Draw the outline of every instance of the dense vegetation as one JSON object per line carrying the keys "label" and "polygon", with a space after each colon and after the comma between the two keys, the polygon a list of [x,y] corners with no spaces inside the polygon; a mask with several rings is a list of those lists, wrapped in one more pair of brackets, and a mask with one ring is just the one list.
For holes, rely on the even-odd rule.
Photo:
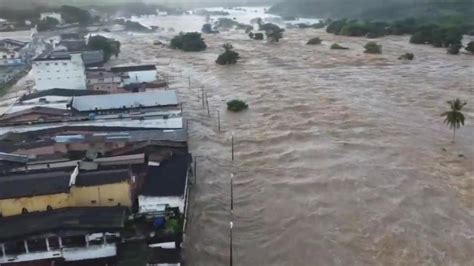
{"label": "dense vegetation", "polygon": [[248,104],[241,100],[236,99],[227,102],[227,109],[230,111],[235,112],[239,112],[248,109]]}
{"label": "dense vegetation", "polygon": [[280,28],[278,25],[270,23],[266,23],[264,24],[259,24],[259,28],[261,31],[265,31],[265,34],[268,40],[269,40],[272,42],[279,42],[280,39],[283,38],[283,33],[285,30]]}
{"label": "dense vegetation", "polygon": [[206,23],[205,25],[204,23],[201,29],[202,34],[203,33],[210,34],[218,33],[218,31],[214,30],[211,24],[210,23]]}
{"label": "dense vegetation", "polygon": [[262,40],[264,39],[264,35],[261,33],[254,33],[250,32],[249,35],[250,38],[256,40]]}
{"label": "dense vegetation", "polygon": [[178,49],[184,51],[193,51],[193,52],[205,50],[207,47],[200,33],[196,32],[191,32],[189,33],[181,33],[177,36],[173,37],[170,43],[170,47],[174,49]]}
{"label": "dense vegetation", "polygon": [[239,53],[235,52],[232,45],[227,43],[228,44],[224,44],[223,47],[226,50],[220,55],[219,55],[216,61],[217,64],[222,65],[236,64],[238,59],[240,58]]}
{"label": "dense vegetation", "polygon": [[97,36],[93,36],[89,37],[88,44],[88,49],[91,50],[102,50],[104,54],[104,58],[107,62],[111,57],[113,54],[116,58],[119,55],[120,51],[120,42],[113,39],[110,39],[100,35],[95,35]]}

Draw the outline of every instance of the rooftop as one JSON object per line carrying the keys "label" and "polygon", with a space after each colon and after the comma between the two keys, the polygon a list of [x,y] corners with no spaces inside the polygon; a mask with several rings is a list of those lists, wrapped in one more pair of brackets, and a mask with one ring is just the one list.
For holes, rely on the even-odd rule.
{"label": "rooftop", "polygon": [[71,97],[75,96],[96,95],[106,94],[108,93],[103,91],[83,90],[75,90],[58,88],[54,88],[52,89],[45,90],[43,91],[39,91],[25,95],[21,97],[21,101],[23,101],[49,96],[67,96]]}
{"label": "rooftop", "polygon": [[28,197],[32,196],[65,193],[69,191],[69,182],[72,171],[57,171],[53,172],[14,175],[4,176],[0,176],[0,199],[15,198]]}
{"label": "rooftop", "polygon": [[2,218],[0,218],[0,240],[19,239],[30,236],[51,233],[60,233],[66,231],[72,231],[77,230],[95,232],[101,232],[109,230],[114,230],[123,228],[126,217],[126,209],[122,207],[89,207],[85,208],[66,208],[43,212],[38,212]]}
{"label": "rooftop", "polygon": [[19,48],[21,48],[27,45],[28,43],[29,42],[18,41],[20,40],[8,39],[9,38],[0,40],[0,46],[6,46],[6,44],[17,46]]}
{"label": "rooftop", "polygon": [[70,60],[71,58],[70,54],[68,53],[61,52],[57,52],[53,53],[49,53],[43,54],[34,59],[34,61],[44,61],[61,60]]}
{"label": "rooftop", "polygon": [[89,172],[81,170],[76,178],[76,186],[82,187],[89,186],[96,186],[100,185],[117,183],[122,182],[128,180],[130,176],[128,168],[126,169],[119,169],[99,171],[93,171]]}
{"label": "rooftop", "polygon": [[158,91],[135,93],[129,93],[93,96],[82,96],[73,98],[72,108],[78,111],[114,110],[129,108],[151,107],[162,106],[167,106],[178,105],[178,99],[175,91],[169,90],[167,91]]}
{"label": "rooftop", "polygon": [[184,196],[187,179],[188,170],[192,160],[191,154],[174,154],[172,157],[161,162],[159,166],[149,166],[147,172],[147,177],[141,195],[150,196]]}
{"label": "rooftop", "polygon": [[88,79],[99,78],[113,78],[115,77],[120,78],[120,76],[112,72],[106,71],[88,71],[87,70],[86,75]]}
{"label": "rooftop", "polygon": [[26,163],[28,160],[28,156],[24,155],[12,154],[8,153],[0,152],[0,161],[6,161],[22,163]]}
{"label": "rooftop", "polygon": [[154,65],[137,65],[135,66],[125,66],[113,67],[112,66],[111,71],[117,73],[123,72],[140,71],[156,70],[156,66]]}

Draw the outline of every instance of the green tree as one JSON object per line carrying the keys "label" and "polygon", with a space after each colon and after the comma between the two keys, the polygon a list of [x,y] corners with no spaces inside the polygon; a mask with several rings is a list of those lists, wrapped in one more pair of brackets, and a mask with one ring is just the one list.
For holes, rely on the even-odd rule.
{"label": "green tree", "polygon": [[207,47],[200,33],[196,32],[191,32],[187,33],[181,33],[177,36],[173,37],[170,43],[170,47],[174,49],[177,49],[185,51],[202,51],[206,49]]}
{"label": "green tree", "polygon": [[468,103],[464,102],[461,102],[460,98],[454,100],[446,102],[450,105],[450,110],[440,115],[445,118],[444,123],[449,126],[450,129],[453,129],[453,137],[452,141],[454,144],[456,129],[458,129],[464,125],[465,119],[464,115],[461,111],[463,107]]}
{"label": "green tree", "polygon": [[238,112],[242,111],[246,109],[248,109],[248,104],[241,100],[236,99],[227,102],[227,106],[228,110],[234,112]]}
{"label": "green tree", "polygon": [[110,39],[100,35],[95,35],[97,36],[91,36],[88,41],[88,45],[87,45],[89,50],[102,50],[104,54],[104,58],[107,62],[113,54],[116,58],[120,52],[120,42],[113,39]]}
{"label": "green tree", "polygon": [[474,41],[470,41],[472,42],[469,42],[465,48],[465,50],[473,54],[474,54]]}
{"label": "green tree", "polygon": [[412,53],[407,53],[403,54],[397,59],[402,60],[413,60],[414,58],[414,54]]}
{"label": "green tree", "polygon": [[223,45],[223,47],[225,50],[223,54],[219,55],[216,61],[217,64],[223,65],[236,64],[238,59],[240,58],[239,53],[233,51],[233,47],[231,44],[227,43]]}
{"label": "green tree", "polygon": [[382,52],[382,46],[377,44],[376,42],[369,42],[364,46],[365,50],[364,53],[375,54],[381,54]]}

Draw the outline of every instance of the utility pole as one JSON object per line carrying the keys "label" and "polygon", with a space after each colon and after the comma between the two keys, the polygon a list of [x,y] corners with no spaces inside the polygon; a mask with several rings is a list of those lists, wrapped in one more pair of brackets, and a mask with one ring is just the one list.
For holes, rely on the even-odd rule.
{"label": "utility pole", "polygon": [[217,114],[218,124],[218,132],[222,131],[221,130],[220,119],[220,112],[221,111],[217,110]]}
{"label": "utility pole", "polygon": [[231,201],[231,213],[233,210],[233,201],[234,203],[233,196],[233,179],[234,175],[235,174],[231,173],[230,185]]}
{"label": "utility pole", "polygon": [[234,161],[234,132],[232,132],[231,141],[231,153],[232,161]]}
{"label": "utility pole", "polygon": [[230,225],[230,252],[229,250],[230,254],[229,262],[230,266],[233,266],[233,242],[232,235],[233,223],[231,220]]}
{"label": "utility pole", "polygon": [[207,109],[208,117],[210,117],[210,111],[208,101],[208,97],[206,92],[205,96],[206,94],[206,103]]}

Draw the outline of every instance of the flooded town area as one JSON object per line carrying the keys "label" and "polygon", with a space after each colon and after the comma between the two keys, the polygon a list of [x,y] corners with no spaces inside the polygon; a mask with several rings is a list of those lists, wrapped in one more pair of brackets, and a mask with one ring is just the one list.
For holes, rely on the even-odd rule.
{"label": "flooded town area", "polygon": [[[275,43],[250,39],[243,30],[231,29],[215,34],[202,34],[208,49],[201,52],[185,52],[167,47],[169,40],[180,32],[200,31],[206,20],[202,15],[134,16],[133,21],[160,28],[157,32],[145,33],[97,29],[88,34],[98,34],[120,41],[120,54],[106,63],[107,67],[130,65],[156,65],[157,72],[178,95],[189,132],[189,150],[195,161],[195,182],[190,192],[187,227],[182,247],[186,265],[226,265],[229,260],[229,221],[233,222],[233,264],[241,265],[473,265],[474,243],[474,61],[471,54],[447,55],[445,49],[409,43],[409,36],[386,36],[375,39],[382,47],[382,54],[366,54],[363,50],[368,38],[333,35],[322,29],[304,28],[286,28],[281,40]],[[443,122],[441,115],[449,106],[445,103],[457,97],[468,102],[463,110],[466,117],[465,126],[456,131],[456,141],[452,144],[452,131]],[[225,10],[240,23],[249,23],[254,17],[273,18],[278,16],[265,14],[263,7],[245,7],[239,10]],[[33,78],[31,73],[24,77],[5,94],[2,101],[4,109],[32,85]],[[224,43],[230,43],[241,56],[236,65],[221,66],[215,63]],[[249,109],[239,113],[227,112],[226,102],[238,98],[248,103]],[[410,52],[415,55],[414,61],[398,60],[399,55]],[[233,174],[233,211],[229,212],[231,174]],[[323,44],[314,46],[305,44],[312,37],[319,37]],[[350,48],[346,50],[329,49],[334,42]],[[463,42],[472,41],[473,36],[465,36]]]}

